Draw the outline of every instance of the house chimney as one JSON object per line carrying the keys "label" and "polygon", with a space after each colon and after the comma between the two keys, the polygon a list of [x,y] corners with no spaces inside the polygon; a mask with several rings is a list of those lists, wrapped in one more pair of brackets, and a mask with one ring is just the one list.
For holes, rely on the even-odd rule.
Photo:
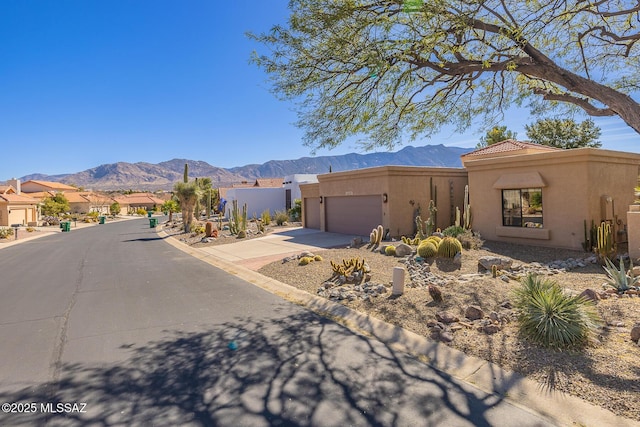
{"label": "house chimney", "polygon": [[7,183],[12,186],[13,186],[16,192],[16,194],[20,195],[21,193],[21,184],[19,179],[13,178],[9,180],[8,179]]}

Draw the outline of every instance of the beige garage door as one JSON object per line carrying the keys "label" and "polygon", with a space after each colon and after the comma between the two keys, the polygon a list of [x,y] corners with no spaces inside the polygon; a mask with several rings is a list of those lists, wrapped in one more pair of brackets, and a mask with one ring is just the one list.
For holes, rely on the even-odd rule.
{"label": "beige garage door", "polygon": [[25,225],[26,223],[26,211],[28,211],[24,208],[16,208],[12,207],[9,216],[9,220],[8,224],[11,225],[16,224]]}
{"label": "beige garage door", "polygon": [[316,229],[320,229],[320,207],[321,207],[318,196],[311,198],[305,198],[303,207],[304,211],[304,222],[305,228]]}
{"label": "beige garage door", "polygon": [[368,236],[375,227],[382,223],[382,199],[380,195],[372,196],[355,196],[333,197],[324,197],[325,209],[326,231],[346,234],[350,234]]}

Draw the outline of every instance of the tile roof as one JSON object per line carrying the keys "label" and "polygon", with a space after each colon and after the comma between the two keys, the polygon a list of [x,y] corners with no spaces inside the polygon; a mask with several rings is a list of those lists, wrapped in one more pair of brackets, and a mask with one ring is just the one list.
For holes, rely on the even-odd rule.
{"label": "tile roof", "polygon": [[0,202],[16,203],[25,204],[25,203],[30,204],[38,204],[39,200],[34,198],[23,195],[13,194],[0,194]]}
{"label": "tile roof", "polygon": [[56,190],[61,190],[78,191],[78,188],[58,182],[45,181],[39,180],[30,180],[23,183],[22,186],[29,183],[33,183],[46,187]]}
{"label": "tile roof", "polygon": [[15,193],[15,189],[10,185],[0,185],[0,194],[2,194]]}
{"label": "tile roof", "polygon": [[160,205],[164,203],[164,200],[160,199],[149,193],[132,193],[134,194],[123,195],[114,197],[115,201],[122,205],[134,205],[153,204]]}
{"label": "tile roof", "polygon": [[461,157],[476,156],[485,156],[493,154],[498,154],[528,149],[532,149],[538,151],[557,151],[562,149],[557,148],[534,143],[519,141],[511,139],[507,139],[507,140],[497,143],[472,151],[461,156]]}
{"label": "tile roof", "polygon": [[258,178],[260,179],[256,179],[254,186],[259,187],[274,187],[278,188],[283,186],[283,184],[284,178]]}

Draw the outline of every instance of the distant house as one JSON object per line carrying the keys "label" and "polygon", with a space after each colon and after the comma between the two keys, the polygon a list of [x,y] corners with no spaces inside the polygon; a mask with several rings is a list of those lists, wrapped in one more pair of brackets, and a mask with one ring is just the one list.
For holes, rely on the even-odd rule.
{"label": "distant house", "polygon": [[468,182],[470,203],[472,210],[472,228],[480,233],[484,239],[550,247],[582,249],[586,227],[605,221],[613,226],[617,243],[627,242],[626,208],[634,202],[634,191],[640,172],[640,154],[590,148],[565,150],[514,140],[507,140],[460,156],[465,168],[433,168],[388,166],[318,175],[318,183],[301,185],[304,227],[348,234],[368,235],[372,228],[379,224],[394,237],[414,234],[414,219],[419,205],[423,221],[428,218],[428,202],[437,195],[437,227],[443,229],[453,224],[455,207],[462,209],[464,187]]}
{"label": "distant house", "polygon": [[23,225],[37,225],[38,217],[38,210],[39,200],[20,193],[20,181],[14,179],[9,181],[9,184],[0,186],[0,226]]}
{"label": "distant house", "polygon": [[116,196],[112,199],[116,202],[118,202],[121,208],[122,212],[135,213],[138,209],[153,210],[160,210],[161,206],[165,201],[151,193],[133,193],[131,194]]}
{"label": "distant house", "polygon": [[48,191],[59,192],[75,192],[80,190],[75,187],[61,183],[57,182],[46,181],[36,180],[30,180],[21,184],[21,191],[25,193],[48,192]]}

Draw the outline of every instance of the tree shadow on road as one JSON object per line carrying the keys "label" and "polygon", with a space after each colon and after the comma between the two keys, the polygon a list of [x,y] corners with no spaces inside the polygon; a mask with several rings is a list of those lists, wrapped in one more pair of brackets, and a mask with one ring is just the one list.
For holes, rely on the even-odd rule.
{"label": "tree shadow on road", "polygon": [[[199,332],[166,331],[163,339],[141,345],[127,344],[119,348],[126,356],[122,362],[110,364],[77,364],[62,366],[60,381],[38,389],[54,389],[52,393],[34,391],[32,387],[0,395],[1,402],[87,402],[86,413],[48,414],[0,414],[0,425],[68,425],[72,426],[153,425],[236,426],[280,426],[363,425],[372,426],[431,425],[484,426],[495,425],[497,415],[493,409],[503,401],[499,395],[486,395],[379,342],[356,334],[310,311],[267,320],[248,318],[237,319]],[[517,418],[512,425],[539,425]]]}

